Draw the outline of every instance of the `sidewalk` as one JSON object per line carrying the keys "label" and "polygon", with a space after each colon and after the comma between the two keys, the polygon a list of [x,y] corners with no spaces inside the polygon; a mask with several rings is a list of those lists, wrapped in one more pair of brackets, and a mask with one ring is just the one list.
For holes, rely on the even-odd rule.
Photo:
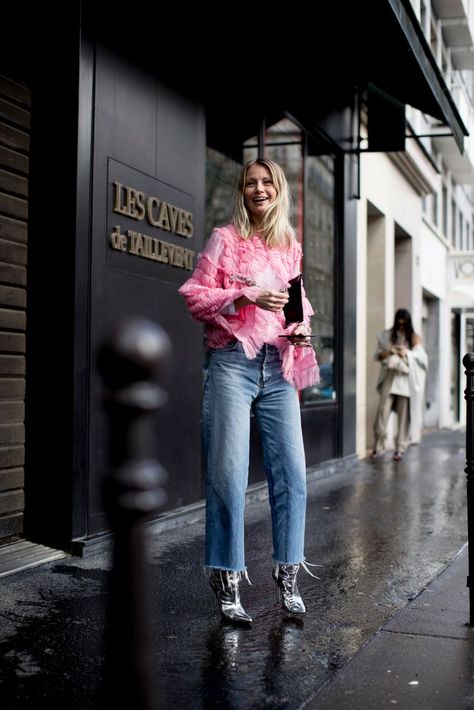
{"label": "sidewalk", "polygon": [[474,628],[470,626],[469,591],[466,586],[468,566],[468,550],[466,545],[455,560],[410,604],[394,615],[317,696],[302,705],[307,710],[375,710],[397,706],[405,710],[472,710],[474,706]]}
{"label": "sidewalk", "polygon": [[[268,501],[257,499],[246,510],[246,554],[252,586],[242,585],[242,601],[255,621],[250,629],[227,626],[217,616],[215,600],[201,569],[205,529],[201,520],[171,530],[150,532],[149,541],[150,634],[153,641],[153,686],[157,710],[172,708],[240,710],[296,710],[307,708],[366,710],[397,706],[405,710],[472,709],[471,628],[467,629],[466,551],[458,555],[467,540],[464,432],[441,431],[425,435],[420,445],[409,449],[402,462],[397,463],[388,455],[373,462],[367,460],[309,482],[306,545],[307,561],[320,564],[318,582],[301,571],[298,582],[308,613],[301,619],[286,615],[278,604],[271,574],[272,543]],[[54,710],[96,710],[105,654],[104,639],[110,555],[102,551],[89,557],[56,559],[0,578],[0,707],[4,710],[34,710],[41,704]]]}

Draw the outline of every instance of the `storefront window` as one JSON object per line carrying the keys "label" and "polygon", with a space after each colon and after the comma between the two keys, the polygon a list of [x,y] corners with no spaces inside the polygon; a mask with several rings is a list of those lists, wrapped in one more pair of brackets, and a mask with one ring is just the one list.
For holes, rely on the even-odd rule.
{"label": "storefront window", "polygon": [[214,149],[208,147],[206,153],[206,195],[205,218],[205,238],[208,239],[213,229],[218,226],[223,226],[229,223],[231,219],[236,185],[241,171],[242,165]]}
{"label": "storefront window", "polygon": [[244,142],[243,147],[243,164],[256,159],[259,157],[258,137],[254,136]]}
{"label": "storefront window", "polygon": [[334,161],[331,156],[307,156],[306,163],[304,271],[306,292],[315,312],[312,322],[312,328],[317,337],[315,343],[321,378],[319,385],[306,389],[302,395],[302,402],[307,404],[317,401],[330,401],[336,399],[336,393],[334,381],[334,316],[335,312],[334,301],[335,286],[334,279],[334,251],[335,239],[334,216]]}
{"label": "storefront window", "polygon": [[264,152],[265,157],[278,163],[282,168],[288,181],[292,197],[293,209],[292,221],[295,227],[298,240],[302,243],[304,234],[303,225],[303,136],[300,128],[286,118],[266,129]]}

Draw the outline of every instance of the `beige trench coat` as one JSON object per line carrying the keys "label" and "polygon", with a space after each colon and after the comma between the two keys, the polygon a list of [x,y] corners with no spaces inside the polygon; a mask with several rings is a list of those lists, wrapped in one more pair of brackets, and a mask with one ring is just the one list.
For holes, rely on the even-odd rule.
{"label": "beige trench coat", "polygon": [[[421,438],[423,407],[423,400],[428,362],[427,354],[422,345],[418,345],[407,351],[409,370],[409,382],[410,396],[409,419],[410,423],[409,430],[410,443],[419,443]],[[377,385],[377,390],[384,399],[389,394],[394,372],[387,369],[385,361],[381,361],[381,365]],[[377,338],[377,349],[374,355],[374,359],[379,360],[379,354],[383,351],[389,351],[393,344],[390,339],[391,329],[380,332]]]}

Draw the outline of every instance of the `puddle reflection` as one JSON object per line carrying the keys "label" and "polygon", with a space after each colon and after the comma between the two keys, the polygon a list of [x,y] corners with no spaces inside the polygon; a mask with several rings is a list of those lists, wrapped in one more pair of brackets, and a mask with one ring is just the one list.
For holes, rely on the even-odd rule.
{"label": "puddle reflection", "polygon": [[233,626],[222,620],[217,624],[210,628],[206,644],[207,653],[203,662],[202,671],[203,707],[222,707],[232,709],[242,707],[238,695],[238,687],[241,682],[236,672],[239,666],[242,643],[251,630],[242,627]]}
{"label": "puddle reflection", "polygon": [[266,708],[291,707],[290,695],[295,674],[301,672],[301,662],[305,652],[304,619],[288,616],[272,622],[271,627],[262,619],[259,629],[256,625],[251,629],[232,626],[223,621],[210,628],[206,642],[206,654],[202,666],[202,707],[220,707],[232,710],[248,707],[245,702],[252,699],[253,707],[259,703],[257,695]]}
{"label": "puddle reflection", "polygon": [[266,707],[290,708],[294,706],[294,681],[301,671],[301,660],[305,653],[304,622],[302,618],[288,616],[282,618],[278,624],[273,626],[268,635],[268,653],[265,668],[264,684],[266,696]]}
{"label": "puddle reflection", "polygon": [[268,662],[269,668],[279,669],[278,667],[294,661],[294,653],[301,649],[304,639],[304,620],[300,618],[287,616],[281,619],[278,625],[273,628],[269,634],[269,652]]}

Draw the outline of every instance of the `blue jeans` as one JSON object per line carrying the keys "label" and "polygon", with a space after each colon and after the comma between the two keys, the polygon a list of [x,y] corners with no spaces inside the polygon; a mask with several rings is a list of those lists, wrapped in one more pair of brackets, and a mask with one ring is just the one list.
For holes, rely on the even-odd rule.
{"label": "blue jeans", "polygon": [[210,350],[204,386],[203,409],[203,439],[207,465],[206,488],[206,547],[205,566],[240,571],[245,570],[244,535],[245,494],[248,482],[250,435],[250,414],[253,409],[259,427],[271,507],[274,560],[280,564],[295,564],[303,561],[306,506],[306,467],[301,425],[301,413],[296,389],[283,378],[278,350],[274,346],[264,345],[254,360],[248,360],[239,342],[233,341],[222,349]]}

